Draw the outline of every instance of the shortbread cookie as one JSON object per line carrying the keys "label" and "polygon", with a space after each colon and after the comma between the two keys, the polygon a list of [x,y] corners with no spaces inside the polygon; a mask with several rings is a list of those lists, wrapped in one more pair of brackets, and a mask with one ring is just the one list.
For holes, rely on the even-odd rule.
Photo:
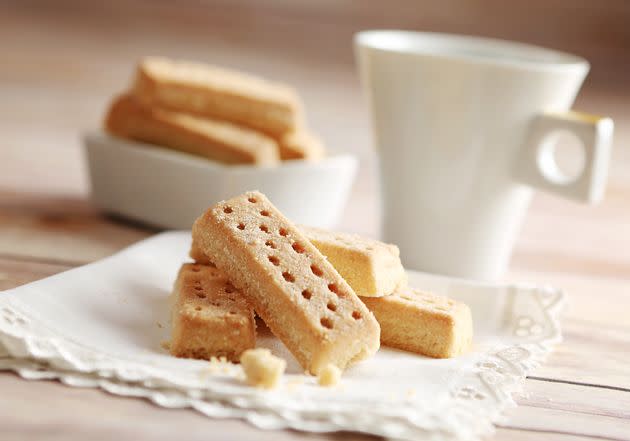
{"label": "shortbread cookie", "polygon": [[308,160],[316,160],[325,157],[325,149],[321,141],[314,135],[305,129],[300,129],[283,135],[278,141],[281,160],[301,159]]}
{"label": "shortbread cookie", "polygon": [[277,163],[279,159],[278,146],[273,139],[255,131],[228,123],[209,119],[204,119],[178,112],[174,112],[162,109],[144,107],[132,95],[123,95],[114,101],[107,116],[105,124],[106,130],[116,136],[154,144],[228,164],[249,164],[268,165]]}
{"label": "shortbread cookie", "polygon": [[197,243],[197,241],[193,235],[191,247],[189,251],[189,256],[195,263],[203,265],[215,265],[203,252],[200,247]]}
{"label": "shortbread cookie", "polygon": [[[313,245],[322,253],[345,280],[350,285],[357,295],[367,297],[378,297],[388,295],[398,289],[404,288],[407,283],[407,276],[399,257],[399,250],[397,246],[352,234],[335,232],[304,226],[298,226],[300,230]],[[198,263],[207,264],[211,261],[201,250],[193,237],[193,242],[190,252],[190,257]]]}
{"label": "shortbread cookie", "polygon": [[142,60],[138,66],[133,93],[145,104],[227,121],[255,129],[277,137],[296,128],[301,120],[301,103],[295,91],[287,86],[267,81],[257,77],[200,63],[177,61],[162,58],[150,57]]}
{"label": "shortbread cookie", "polygon": [[252,308],[238,290],[232,285],[221,271],[213,267],[194,264],[184,264],[181,268],[173,291],[172,328],[172,336],[170,344],[170,353],[178,357],[204,359],[209,360],[213,357],[225,357],[231,361],[238,361],[242,352],[255,346],[255,322]]}
{"label": "shortbread cookie", "polygon": [[375,315],[381,327],[381,344],[437,358],[449,358],[462,354],[468,350],[472,341],[473,331],[471,312],[468,306],[463,303],[441,296],[406,287],[389,296],[378,298],[371,298],[365,297],[361,299],[365,304]]}
{"label": "shortbread cookie", "polygon": [[303,233],[328,260],[359,296],[372,297],[378,297],[388,295],[398,288],[406,287],[407,277],[399,256],[399,250],[397,246],[349,233],[338,233],[310,227],[302,226],[300,228]]}
{"label": "shortbread cookie", "polygon": [[283,374],[286,367],[286,361],[271,354],[270,350],[261,348],[256,349],[250,349],[244,352],[240,359],[241,365],[246,377],[247,384],[257,387],[269,389],[273,388],[277,385]]}
{"label": "shortbread cookie", "polygon": [[350,363],[366,358],[376,352],[379,346],[379,327],[374,317],[333,267],[296,227],[289,221],[260,192],[250,192],[232,199],[218,203],[197,219],[193,227],[193,236],[201,251],[215,263],[243,293],[274,334],[279,337],[306,370],[316,374],[329,363],[343,369]]}
{"label": "shortbread cookie", "polygon": [[205,265],[215,265],[202,251],[197,243],[197,241],[193,235],[191,247],[189,253],[189,257],[193,259],[195,263]]}

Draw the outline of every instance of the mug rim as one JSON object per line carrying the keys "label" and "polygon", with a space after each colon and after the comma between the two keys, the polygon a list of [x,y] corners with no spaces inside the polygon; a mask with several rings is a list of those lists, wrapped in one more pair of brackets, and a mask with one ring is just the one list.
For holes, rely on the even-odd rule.
{"label": "mug rim", "polygon": [[[460,34],[388,29],[373,29],[356,32],[354,36],[355,46],[387,52],[423,57],[427,56],[445,59],[464,61],[469,63],[510,67],[531,70],[542,70],[581,71],[590,69],[590,63],[582,57],[570,53],[531,44],[508,40]],[[447,45],[451,45],[451,49],[437,48],[421,48],[420,42]],[[494,55],[487,53],[483,55],[478,54],[482,49],[487,51],[491,48]],[[454,47],[460,47],[459,51]],[[499,53],[506,55],[501,57]]]}

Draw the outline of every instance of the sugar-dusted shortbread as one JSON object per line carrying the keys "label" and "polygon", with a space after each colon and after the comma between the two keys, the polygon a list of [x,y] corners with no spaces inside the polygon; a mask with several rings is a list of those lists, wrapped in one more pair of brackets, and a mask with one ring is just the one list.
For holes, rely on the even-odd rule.
{"label": "sugar-dusted shortbread", "polygon": [[269,389],[273,388],[277,385],[283,374],[286,367],[286,361],[271,354],[270,349],[259,348],[255,349],[250,349],[244,352],[240,358],[241,365],[246,377],[247,383],[252,386]]}
{"label": "sugar-dusted shortbread", "polygon": [[302,105],[296,92],[289,87],[254,76],[201,63],[169,60],[165,58],[149,57],[141,61],[137,69],[133,93],[145,104],[232,122],[278,137],[283,134],[293,130],[300,124]]}
{"label": "sugar-dusted shortbread", "polygon": [[240,196],[216,204],[197,219],[193,227],[193,237],[200,250],[223,271],[241,291],[274,334],[281,339],[305,370],[316,374],[329,363],[343,369],[349,364],[365,358],[376,352],[379,346],[379,326],[374,317],[333,267],[296,227],[279,212],[264,195],[258,192],[249,192]]}
{"label": "sugar-dusted shortbread", "polygon": [[301,226],[300,229],[319,251],[326,256],[328,260],[359,296],[372,297],[378,297],[391,294],[394,290],[405,287],[407,282],[407,276],[400,260],[398,247],[394,245],[348,233],[340,233],[308,227]]}
{"label": "sugar-dusted shortbread", "polygon": [[[300,230],[309,241],[321,252],[358,295],[364,297],[378,297],[388,295],[398,289],[404,288],[407,283],[407,276],[399,257],[399,250],[397,246],[352,234],[335,232],[304,226],[298,226]],[[200,249],[194,238],[190,253],[190,257],[198,263],[206,264],[211,261]]]}
{"label": "sugar-dusted shortbread", "polygon": [[302,128],[284,135],[278,139],[279,150],[281,159],[284,160],[296,159],[313,160],[322,159],[325,155],[325,149],[320,139],[306,129]]}
{"label": "sugar-dusted shortbread", "polygon": [[449,358],[462,354],[468,350],[472,341],[473,329],[471,313],[469,307],[463,303],[441,296],[406,287],[389,296],[377,298],[360,298],[375,315],[381,327],[381,344],[437,358]]}
{"label": "sugar-dusted shortbread", "polygon": [[228,164],[248,164],[267,165],[276,164],[279,159],[278,145],[275,140],[258,132],[221,121],[200,118],[190,115],[158,108],[145,107],[133,96],[126,94],[115,99],[110,108],[105,123],[106,130],[115,136],[154,144]]}
{"label": "sugar-dusted shortbread", "polygon": [[243,351],[255,347],[255,323],[253,309],[237,289],[232,285],[221,271],[214,267],[195,264],[184,264],[181,268],[173,291],[172,332],[170,347],[171,354],[179,357],[205,359],[209,360],[213,357],[225,357],[231,361],[238,361]]}

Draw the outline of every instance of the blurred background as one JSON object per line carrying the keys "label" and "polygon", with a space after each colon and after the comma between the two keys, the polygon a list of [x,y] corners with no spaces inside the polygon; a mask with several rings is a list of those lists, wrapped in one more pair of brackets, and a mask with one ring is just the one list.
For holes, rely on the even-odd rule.
{"label": "blurred background", "polygon": [[[365,28],[391,28],[460,33],[516,40],[576,53],[591,61],[591,72],[574,107],[587,112],[612,116],[617,124],[613,163],[606,202],[594,209],[541,194],[536,195],[513,260],[521,269],[578,270],[588,262],[589,270],[613,276],[630,273],[630,232],[625,232],[630,214],[630,201],[623,201],[630,189],[630,2],[626,0],[530,0],[522,3],[497,0],[446,1],[402,0],[377,1],[289,0],[188,0],[180,1],[117,0],[105,2],[87,1],[0,1],[0,227],[0,254],[5,246],[15,254],[15,242],[34,233],[25,223],[39,222],[48,235],[63,223],[62,234],[68,234],[68,228],[97,236],[116,234],[131,241],[145,234],[140,227],[122,228],[111,222],[94,222],[99,216],[90,205],[88,181],[81,150],[81,132],[98,129],[110,99],[130,82],[136,61],[145,54],[203,61],[247,71],[294,85],[304,98],[310,123],[331,149],[353,152],[363,163],[341,229],[375,236],[378,231],[378,187],[366,108],[362,99],[353,60],[352,34]],[[544,245],[538,240],[551,222],[570,217],[568,228],[544,236]],[[106,242],[94,240],[99,244],[88,249],[95,257],[108,251]],[[597,224],[586,237],[579,234],[584,223]],[[32,255],[40,249],[30,249],[26,239],[20,247]],[[603,256],[592,255],[592,243],[597,242]]]}

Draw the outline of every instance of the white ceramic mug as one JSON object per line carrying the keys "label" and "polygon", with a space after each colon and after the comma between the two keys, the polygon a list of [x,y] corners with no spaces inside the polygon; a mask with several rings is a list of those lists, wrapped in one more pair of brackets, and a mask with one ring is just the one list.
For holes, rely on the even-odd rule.
{"label": "white ceramic mug", "polygon": [[[431,272],[486,280],[499,278],[505,271],[516,236],[530,200],[533,188],[549,191],[565,197],[592,203],[601,199],[605,188],[613,131],[613,120],[569,111],[589,68],[588,62],[574,55],[513,42],[457,35],[400,31],[365,31],[355,35],[355,49],[361,78],[371,111],[374,137],[380,158],[383,238],[400,246],[403,262],[407,267]],[[581,141],[584,151],[584,167],[579,175],[570,179],[562,174],[555,161],[553,136],[560,131],[569,131]]]}

